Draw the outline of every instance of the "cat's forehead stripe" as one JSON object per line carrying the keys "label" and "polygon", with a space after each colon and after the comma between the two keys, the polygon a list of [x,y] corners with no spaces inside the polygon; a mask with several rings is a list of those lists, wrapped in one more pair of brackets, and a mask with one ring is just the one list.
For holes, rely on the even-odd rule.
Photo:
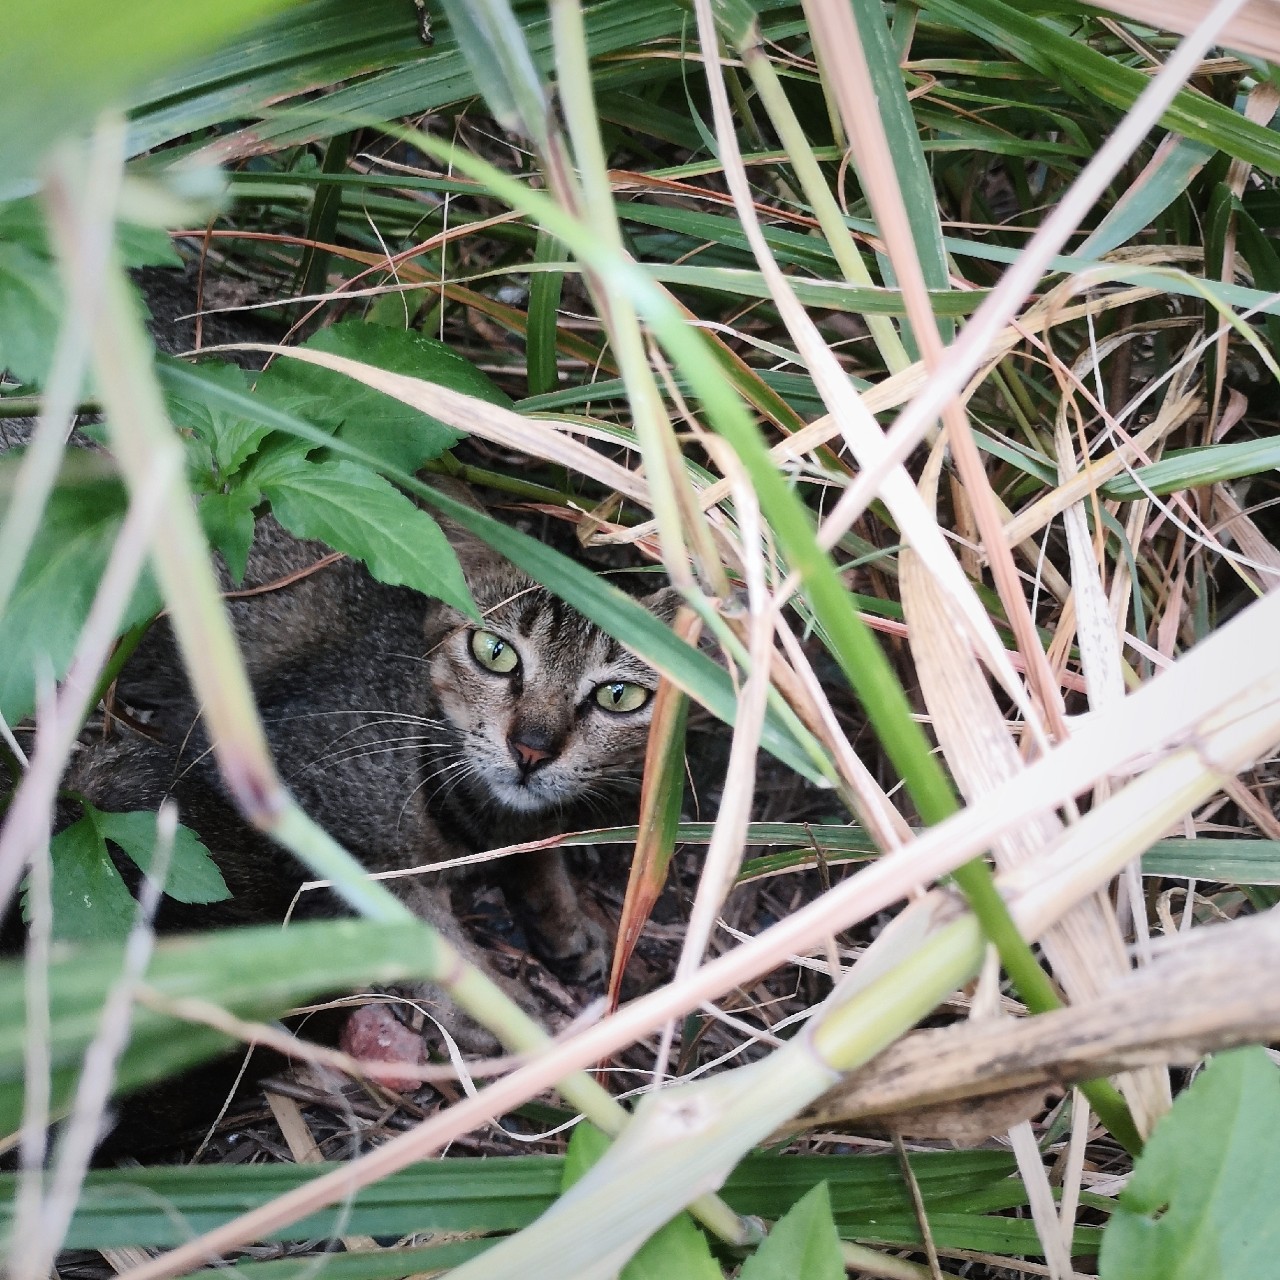
{"label": "cat's forehead stripe", "polygon": [[649,665],[638,658],[606,632],[546,588],[522,576],[513,576],[482,584],[489,589],[475,592],[483,613],[491,626],[542,646],[549,668],[570,679],[570,672],[601,671],[631,676],[650,670]]}
{"label": "cat's forehead stripe", "polygon": [[531,592],[523,597],[514,625],[519,634],[527,638],[532,635],[544,612],[546,603],[543,592]]}

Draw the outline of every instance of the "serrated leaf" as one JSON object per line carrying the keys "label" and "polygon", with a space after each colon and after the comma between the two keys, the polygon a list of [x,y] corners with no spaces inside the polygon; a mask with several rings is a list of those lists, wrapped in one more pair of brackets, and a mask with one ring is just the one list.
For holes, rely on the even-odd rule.
{"label": "serrated leaf", "polygon": [[248,381],[244,371],[235,365],[218,362],[210,362],[190,367],[193,379],[179,388],[170,388],[166,395],[166,405],[174,427],[191,429],[213,459],[212,475],[216,484],[234,474],[255,451],[271,429],[269,425],[227,410],[218,402],[200,396],[199,384],[212,384],[230,391],[248,394]]}
{"label": "serrated leaf", "polygon": [[[342,439],[388,465],[412,472],[453,446],[462,434],[436,418],[336,372],[295,361],[280,361],[262,374],[257,391],[273,406],[296,414],[322,428],[335,430]],[[304,346],[360,361],[385,370],[419,378],[505,406],[510,402],[482,373],[446,345],[417,333],[359,321],[346,321],[322,330]]]}
{"label": "serrated leaf", "polygon": [[299,459],[294,467],[261,486],[280,522],[297,537],[318,539],[364,562],[376,579],[390,585],[404,585],[441,600],[478,619],[456,556],[436,522],[392,485],[372,471],[347,461],[311,462]]}
{"label": "serrated leaf", "polygon": [[92,819],[87,814],[52,838],[50,847],[52,876],[51,897],[54,936],[62,940],[79,942],[118,939],[127,934],[136,914],[136,903],[111,859],[104,840]]}
{"label": "serrated leaf", "polygon": [[1280,1216],[1275,1189],[1280,1183],[1280,1073],[1262,1048],[1248,1048],[1218,1055],[1161,1121],[1145,1149],[1103,1235],[1100,1272],[1104,1280],[1203,1280],[1207,1277],[1247,1277],[1251,1280],[1280,1278]]}
{"label": "serrated leaf", "polygon": [[[38,671],[59,680],[65,673],[127,505],[124,492],[117,481],[98,479],[61,486],[53,493],[8,608],[0,620],[0,713],[13,725],[33,709]],[[160,597],[148,574],[138,586],[121,619],[121,632],[153,615],[160,607]],[[64,475],[82,463],[92,465],[90,458],[69,458]]]}
{"label": "serrated leaf", "polygon": [[[211,903],[225,900],[231,896],[222,875],[206,847],[190,828],[179,825],[174,836],[164,888],[167,895],[183,903]],[[85,816],[105,839],[115,844],[145,873],[150,872],[156,849],[156,814],[150,811],[106,812],[84,802]]]}
{"label": "serrated leaf", "polygon": [[778,1221],[766,1239],[743,1265],[738,1280],[843,1280],[845,1272],[827,1184],[823,1181],[811,1189]]}
{"label": "serrated leaf", "polygon": [[235,583],[239,584],[243,581],[255,528],[254,508],[261,499],[258,489],[241,486],[228,493],[209,493],[201,500],[198,511],[201,524],[208,541],[222,556]]}

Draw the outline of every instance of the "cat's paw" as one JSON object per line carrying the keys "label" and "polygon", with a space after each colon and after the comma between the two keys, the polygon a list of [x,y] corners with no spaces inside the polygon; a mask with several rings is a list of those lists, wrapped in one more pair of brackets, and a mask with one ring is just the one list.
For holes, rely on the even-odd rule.
{"label": "cat's paw", "polygon": [[403,1001],[394,1006],[396,1018],[419,1032],[428,1041],[438,1043],[442,1035],[450,1037],[463,1052],[473,1056],[492,1057],[500,1055],[502,1048],[497,1038],[465,1012],[437,986],[423,983],[398,985],[391,990]]}
{"label": "cat's paw", "polygon": [[592,919],[582,914],[566,935],[551,939],[539,932],[533,939],[536,952],[549,969],[562,981],[583,985],[598,985],[607,975],[611,954],[609,940],[604,930]]}

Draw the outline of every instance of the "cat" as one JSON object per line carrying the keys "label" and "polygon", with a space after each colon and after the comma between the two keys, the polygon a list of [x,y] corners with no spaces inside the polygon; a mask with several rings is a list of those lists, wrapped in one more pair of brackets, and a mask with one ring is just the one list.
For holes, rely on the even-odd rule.
{"label": "cat", "polygon": [[[295,539],[270,517],[261,518],[241,592],[230,591],[229,608],[281,779],[303,808],[372,872],[399,870],[534,839],[607,818],[638,784],[658,676],[646,663],[480,542],[456,529],[447,529],[483,621],[480,626],[444,603],[377,582],[359,562],[331,557],[323,544]],[[166,624],[159,623],[117,678],[116,699],[148,715],[145,737],[123,729],[120,739],[83,750],[74,761],[65,784],[105,810],[153,808],[167,795],[214,854],[233,897],[215,907],[192,907],[165,899],[157,925],[163,931],[282,920],[293,903],[305,869],[240,818],[222,786]],[[533,949],[555,973],[576,983],[599,979],[607,963],[603,931],[583,912],[560,852],[548,851],[500,859],[496,876]],[[460,924],[452,896],[468,892],[467,876],[429,874],[388,878],[385,885],[492,977],[492,969]],[[444,1026],[466,1049],[491,1053],[493,1037],[430,989],[414,993],[431,1001]],[[336,897],[311,891],[298,900],[293,916],[340,913]],[[674,615],[675,593],[663,589],[644,602],[666,621]],[[504,983],[526,1005],[526,994]]]}

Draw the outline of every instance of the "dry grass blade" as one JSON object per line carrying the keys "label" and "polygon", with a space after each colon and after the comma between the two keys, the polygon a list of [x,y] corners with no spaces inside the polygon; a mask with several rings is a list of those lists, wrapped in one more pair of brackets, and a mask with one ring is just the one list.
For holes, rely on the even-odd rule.
{"label": "dry grass blade", "polygon": [[984,302],[969,320],[943,362],[902,413],[888,436],[886,446],[842,497],[829,519],[833,537],[848,529],[881,490],[886,479],[917,444],[948,403],[961,392],[1037,284],[1071,233],[1081,224],[1107,184],[1148,133],[1195,70],[1224,25],[1241,8],[1244,0],[1218,0],[1168,61],[1054,208]]}
{"label": "dry grass blade", "polygon": [[1006,522],[1004,534],[1006,540],[1011,546],[1031,536],[1047,525],[1054,517],[1088,496],[1108,481],[1147,457],[1157,444],[1203,409],[1204,398],[1180,384],[1170,390],[1153,420],[1114,450],[1097,458],[1091,458],[1060,478],[1058,485]]}
{"label": "dry grass blade", "polygon": [[[663,766],[672,763],[682,771],[685,723],[687,704],[682,693],[669,681],[661,680],[656,694],[646,753],[636,846],[620,916],[608,988],[610,1009],[618,1005],[623,974],[664,885],[672,851],[671,835],[666,818],[672,801],[667,791],[676,785],[674,770]],[[678,612],[672,630],[689,644],[696,644],[701,630],[701,620],[686,606]]]}
{"label": "dry grass blade", "polygon": [[548,461],[590,477],[626,496],[646,505],[650,501],[648,487],[641,474],[621,466],[548,423],[526,418],[500,407],[442,386],[388,371],[341,356],[305,348],[288,348],[262,344],[238,344],[236,349],[260,351],[297,360],[341,373],[460,429],[508,448]]}
{"label": "dry grass blade", "polygon": [[[1280,63],[1280,34],[1277,30],[1273,0],[1248,0],[1220,28],[1216,42],[1227,48],[1234,49]],[[1108,8],[1152,27],[1186,34],[1192,31],[1212,13],[1215,6],[1203,0],[1175,0],[1171,3],[1154,0],[1109,0]]]}
{"label": "dry grass blade", "polygon": [[1280,552],[1264,534],[1226,486],[1215,486],[1213,493],[1213,506],[1214,532],[1225,541],[1233,541],[1252,565],[1239,567],[1239,571],[1260,591],[1274,591],[1280,584]]}

